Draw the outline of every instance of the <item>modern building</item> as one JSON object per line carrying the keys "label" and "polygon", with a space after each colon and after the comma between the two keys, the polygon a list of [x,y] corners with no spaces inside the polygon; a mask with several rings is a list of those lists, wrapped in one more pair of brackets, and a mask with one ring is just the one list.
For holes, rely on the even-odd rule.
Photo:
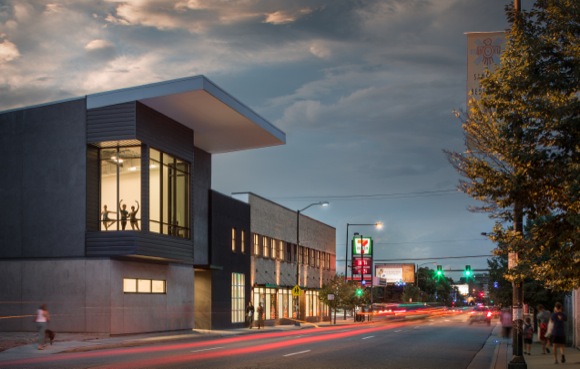
{"label": "modern building", "polygon": [[[235,193],[234,197],[250,205],[251,221],[251,271],[250,280],[252,287],[252,301],[255,307],[262,303],[267,323],[276,324],[283,324],[296,319],[304,321],[319,321],[330,314],[326,306],[320,303],[318,291],[324,283],[329,282],[336,274],[336,229],[296,211],[287,208],[252,193]],[[297,285],[300,292],[296,297],[293,292]]]}
{"label": "modern building", "polygon": [[[250,206],[211,192],[212,155],[285,144],[285,134],[203,76],[198,76],[90,95],[69,100],[0,112],[0,171],[0,205],[0,316],[11,319],[0,319],[0,331],[23,331],[34,329],[30,318],[41,303],[47,303],[56,330],[70,332],[98,332],[118,334],[186,329],[201,326],[223,326],[239,315],[253,284],[261,281],[250,273]],[[215,251],[227,246],[228,256]],[[294,227],[293,222],[279,227]]]}

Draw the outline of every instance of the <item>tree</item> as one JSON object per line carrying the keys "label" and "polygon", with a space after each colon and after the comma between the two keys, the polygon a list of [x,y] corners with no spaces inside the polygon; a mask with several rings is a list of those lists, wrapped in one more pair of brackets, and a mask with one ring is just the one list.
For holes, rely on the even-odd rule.
{"label": "tree", "polygon": [[[463,177],[458,188],[484,204],[471,209],[488,213],[497,221],[490,238],[498,244],[496,255],[505,255],[513,251],[519,255],[518,267],[505,272],[509,280],[521,280],[530,275],[554,290],[569,290],[580,286],[580,144],[580,2],[573,0],[537,0],[531,11],[514,13],[512,6],[508,6],[507,13],[513,25],[507,33],[507,46],[502,56],[501,66],[481,80],[483,91],[480,100],[469,99],[469,112],[463,123],[466,150],[462,153],[446,151],[450,162]],[[527,233],[514,229],[513,224],[525,218],[528,224]]]}
{"label": "tree", "polygon": [[[344,275],[338,274],[333,277],[328,283],[323,284],[323,285],[319,292],[319,300],[330,307],[332,309],[336,309],[353,310],[356,306],[361,304],[361,299],[356,296],[357,283],[352,281],[344,282]],[[365,292],[365,294],[362,301],[366,301],[369,299],[368,292]],[[333,295],[334,299],[329,301],[328,297],[329,295]]]}
{"label": "tree", "polygon": [[[443,276],[437,276],[435,270],[426,267],[422,267],[417,269],[417,286],[419,289],[419,296],[413,299],[413,301],[432,302],[440,302],[446,305],[450,305],[452,300],[451,298],[452,286],[453,282],[450,278]],[[404,296],[408,302],[408,298],[413,296],[412,295],[415,291],[412,289],[406,290]]]}
{"label": "tree", "polygon": [[[489,291],[490,298],[495,305],[508,306],[512,305],[512,297],[513,289],[511,283],[504,277],[507,271],[507,257],[503,255],[501,256],[496,256],[488,260],[490,282]],[[535,309],[538,304],[543,304],[546,308],[551,309],[557,301],[563,301],[564,297],[564,293],[553,292],[543,287],[541,283],[531,278],[524,279],[524,295],[526,298],[526,303],[531,307]]]}
{"label": "tree", "polygon": [[419,302],[423,301],[421,298],[421,292],[422,292],[419,288],[419,287],[409,284],[404,286],[402,297],[403,302]]}

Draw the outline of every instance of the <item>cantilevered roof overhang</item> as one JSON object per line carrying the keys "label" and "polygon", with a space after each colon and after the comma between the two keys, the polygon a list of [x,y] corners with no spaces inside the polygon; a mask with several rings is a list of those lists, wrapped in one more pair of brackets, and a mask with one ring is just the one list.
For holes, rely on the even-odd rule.
{"label": "cantilevered roof overhang", "polygon": [[194,130],[194,145],[211,154],[215,154],[281,145],[286,143],[285,133],[280,130],[202,75],[186,78],[156,83],[135,87],[87,95],[87,110],[134,101],[138,101],[182,124]]}

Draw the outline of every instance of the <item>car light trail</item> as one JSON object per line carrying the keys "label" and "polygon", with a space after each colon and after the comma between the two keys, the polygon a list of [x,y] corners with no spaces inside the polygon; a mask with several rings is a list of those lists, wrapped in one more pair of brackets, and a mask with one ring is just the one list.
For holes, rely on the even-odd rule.
{"label": "car light trail", "polygon": [[[385,325],[363,327],[354,325],[352,329],[344,329],[344,327],[325,327],[321,332],[325,334],[317,336],[307,335],[300,331],[290,332],[277,332],[236,336],[207,341],[170,344],[165,344],[161,346],[131,347],[98,350],[85,352],[63,353],[56,356],[45,356],[34,358],[0,362],[0,368],[29,364],[48,363],[54,363],[86,358],[94,358],[114,356],[120,357],[135,354],[146,354],[184,350],[200,349],[192,351],[190,355],[185,355],[175,358],[167,357],[142,360],[103,366],[103,368],[137,368],[161,366],[172,363],[176,364],[184,362],[214,358],[220,356],[226,356],[250,354],[262,351],[287,347],[297,344],[306,344],[324,340],[345,338],[387,329],[397,328],[408,324],[408,322],[393,322],[387,326]],[[271,343],[245,348],[233,349],[226,352],[216,351],[217,347],[235,343],[276,338],[285,338],[289,336],[293,339],[280,342]]]}
{"label": "car light trail", "polygon": [[198,350],[190,351],[193,353],[208,351],[220,349],[225,348],[223,347],[212,347],[214,348],[210,348]]}
{"label": "car light trail", "polygon": [[305,353],[312,351],[310,350],[305,350],[303,351],[297,352],[284,355],[282,356],[287,357],[292,356]]}

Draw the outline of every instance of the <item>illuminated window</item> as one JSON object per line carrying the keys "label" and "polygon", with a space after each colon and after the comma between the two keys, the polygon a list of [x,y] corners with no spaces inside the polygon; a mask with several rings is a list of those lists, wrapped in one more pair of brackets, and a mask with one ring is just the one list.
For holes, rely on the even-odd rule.
{"label": "illuminated window", "polygon": [[231,294],[232,298],[232,316],[231,314],[232,323],[239,323],[245,321],[245,279],[244,274],[238,273],[232,273],[232,282],[231,286],[232,290]]}
{"label": "illuminated window", "polygon": [[268,258],[269,256],[269,245],[268,238],[265,236],[262,237],[263,247],[263,255],[261,255],[265,258]]}
{"label": "illuminated window", "polygon": [[236,229],[234,228],[232,228],[231,233],[231,246],[232,252],[236,252]]}
{"label": "illuminated window", "polygon": [[123,292],[126,293],[152,294],[162,294],[166,293],[166,281],[162,280],[142,279],[132,278],[123,278]]}
{"label": "illuminated window", "polygon": [[244,253],[245,253],[245,231],[243,230],[241,230],[240,235],[240,242],[241,252]]}
{"label": "illuminated window", "polygon": [[170,155],[154,149],[150,149],[150,164],[149,168],[150,178],[150,186],[149,190],[150,196],[150,231],[182,238],[190,238],[190,208],[189,204],[190,192],[190,164],[184,161]]}
{"label": "illuminated window", "polygon": [[276,248],[277,240],[272,238],[271,240],[270,238],[270,256],[273,260],[274,259],[276,258],[277,249]]}
{"label": "illuminated window", "polygon": [[99,151],[100,167],[100,231],[106,231],[139,230],[141,221],[140,217],[141,187],[141,146],[134,147],[114,147],[104,148]]}
{"label": "illuminated window", "polygon": [[282,240],[278,240],[278,258],[283,261],[285,256],[284,243]]}
{"label": "illuminated window", "polygon": [[258,234],[254,234],[253,237],[253,246],[254,244],[253,251],[254,255],[258,256],[260,253],[259,240],[259,236]]}

